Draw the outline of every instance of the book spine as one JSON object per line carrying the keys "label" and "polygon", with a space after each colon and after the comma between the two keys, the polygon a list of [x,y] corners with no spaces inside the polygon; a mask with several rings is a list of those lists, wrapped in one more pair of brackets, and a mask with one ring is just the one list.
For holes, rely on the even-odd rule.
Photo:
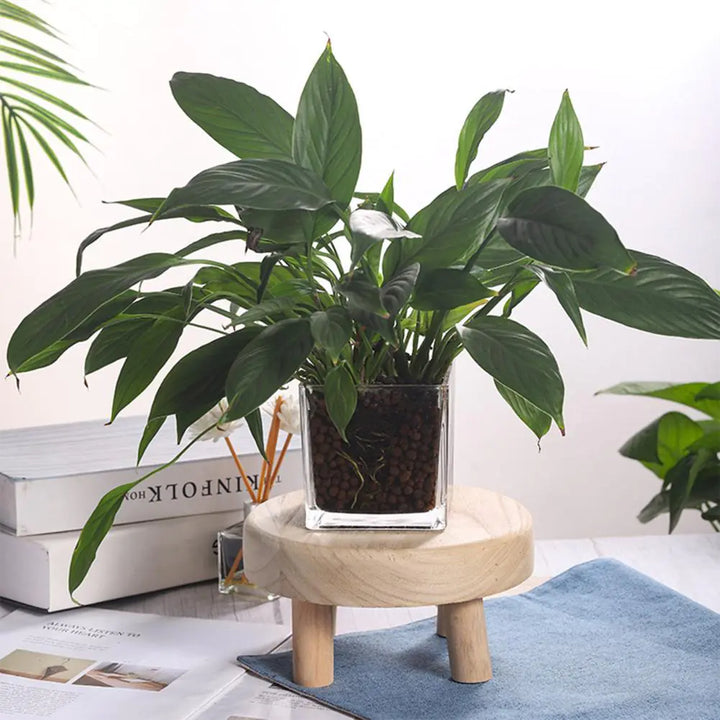
{"label": "book spine", "polygon": [[[116,525],[232,510],[239,512],[249,496],[232,459],[223,457],[177,463],[155,474],[128,492],[116,518]],[[16,515],[14,522],[8,503],[6,517],[0,516],[0,523],[19,536],[64,532],[81,529],[103,495],[114,487],[136,480],[154,468],[146,467],[49,479],[13,480]],[[302,488],[302,462],[300,449],[288,450],[272,493],[276,494]],[[257,486],[261,463],[259,454],[240,458],[252,485]]]}
{"label": "book spine", "polygon": [[[81,604],[90,604],[210,579],[217,577],[217,560],[214,549],[217,532],[237,520],[236,512],[225,512],[123,525],[109,531],[85,580],[75,594]],[[68,576],[70,561],[79,533],[73,532],[29,537],[20,537],[0,532],[0,559],[6,572],[0,573],[0,596],[52,612],[75,606],[68,593]]]}

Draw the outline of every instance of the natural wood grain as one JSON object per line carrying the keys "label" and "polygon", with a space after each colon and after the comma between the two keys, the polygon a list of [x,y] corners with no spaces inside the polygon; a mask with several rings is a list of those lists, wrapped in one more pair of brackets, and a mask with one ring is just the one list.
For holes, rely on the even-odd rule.
{"label": "natural wood grain", "polygon": [[447,529],[441,532],[385,531],[307,530],[304,525],[304,504],[302,492],[287,493],[258,506],[245,523],[244,546],[246,575],[250,581],[280,595],[320,604],[371,607],[415,606],[461,602],[496,593],[519,584],[531,574],[533,562],[532,522],[528,511],[515,500],[487,490],[455,486],[450,500]]}
{"label": "natural wood grain", "polygon": [[486,682],[492,678],[492,669],[487,637],[483,600],[479,599],[465,602],[446,605],[442,606],[443,622],[447,635],[448,652],[452,679],[462,683],[473,683]]}
{"label": "natural wood grain", "polygon": [[295,683],[308,687],[322,687],[332,684],[334,677],[334,653],[335,607],[310,603],[293,598],[292,605],[293,679]]}

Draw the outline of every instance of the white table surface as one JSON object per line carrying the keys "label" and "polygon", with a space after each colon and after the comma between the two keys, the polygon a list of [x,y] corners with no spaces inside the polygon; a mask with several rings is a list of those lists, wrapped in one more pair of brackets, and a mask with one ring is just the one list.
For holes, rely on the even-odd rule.
{"label": "white table surface", "polygon": [[[612,557],[680,592],[715,611],[720,613],[720,533],[690,535],[619,537],[546,541],[536,541],[535,576],[545,578],[558,574],[577,564],[600,557]],[[233,595],[219,595],[215,582],[206,582],[101,604],[106,608],[166,615],[276,623],[291,625],[290,600],[283,598],[275,601],[258,604]],[[435,608],[338,608],[337,629],[338,633],[388,627],[435,615]],[[0,600],[0,618],[16,608],[13,604]]]}

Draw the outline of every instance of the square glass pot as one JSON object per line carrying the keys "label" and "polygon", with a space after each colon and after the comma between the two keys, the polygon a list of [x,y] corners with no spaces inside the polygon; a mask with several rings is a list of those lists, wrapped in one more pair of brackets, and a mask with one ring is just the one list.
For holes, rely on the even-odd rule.
{"label": "square glass pot", "polygon": [[343,528],[443,530],[446,524],[448,486],[451,481],[452,459],[450,417],[450,387],[447,381],[440,385],[359,385],[357,407],[346,429],[347,442],[343,440],[328,415],[322,386],[301,386],[300,393],[306,509],[306,528]]}

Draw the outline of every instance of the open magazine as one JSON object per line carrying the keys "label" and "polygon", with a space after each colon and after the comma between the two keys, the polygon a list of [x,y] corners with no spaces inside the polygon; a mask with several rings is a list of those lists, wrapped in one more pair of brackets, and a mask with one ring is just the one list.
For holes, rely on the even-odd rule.
{"label": "open magazine", "polygon": [[[235,663],[236,655],[268,653],[288,638],[289,629],[285,626],[171,617],[86,608],[49,615],[40,615],[18,610],[0,620],[0,720],[126,720],[130,718],[151,718],[155,720],[184,720],[196,716],[237,686],[246,672]],[[230,714],[216,717],[271,717],[266,714],[249,714],[237,706]]]}

